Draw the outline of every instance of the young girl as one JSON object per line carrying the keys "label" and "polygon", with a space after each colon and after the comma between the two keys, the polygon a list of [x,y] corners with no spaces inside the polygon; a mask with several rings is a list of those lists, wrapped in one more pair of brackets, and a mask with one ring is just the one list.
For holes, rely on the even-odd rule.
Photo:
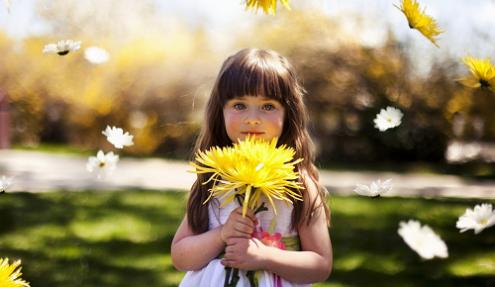
{"label": "young girl", "polygon": [[[229,146],[249,135],[269,140],[278,137],[278,143],[292,147],[296,151],[295,158],[304,158],[297,166],[300,176],[299,180],[304,185],[303,196],[305,201],[296,201],[292,206],[275,199],[277,214],[273,212],[271,205],[266,203],[268,210],[255,214],[251,210],[244,218],[237,202],[233,201],[221,208],[219,200],[214,199],[205,204],[211,185],[203,185],[209,175],[199,175],[190,192],[186,214],[176,233],[171,246],[172,262],[177,269],[187,271],[180,286],[224,286],[227,267],[240,269],[237,286],[305,286],[310,283],[327,280],[332,267],[332,250],[327,224],[330,216],[325,201],[326,190],[318,183],[318,172],[314,164],[311,141],[306,128],[306,112],[303,100],[304,89],[299,85],[292,67],[284,57],[271,50],[245,49],[226,59],[217,78],[207,105],[205,125],[197,142],[196,151],[204,151],[214,146]],[[265,234],[261,242],[260,234]]]}

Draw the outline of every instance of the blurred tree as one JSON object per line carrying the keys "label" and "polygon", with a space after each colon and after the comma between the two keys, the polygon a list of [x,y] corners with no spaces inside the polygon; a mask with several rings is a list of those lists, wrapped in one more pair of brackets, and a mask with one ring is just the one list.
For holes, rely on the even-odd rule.
{"label": "blurred tree", "polygon": [[[120,126],[135,135],[135,145],[125,152],[137,154],[159,154],[171,157],[188,158],[202,121],[202,110],[215,76],[225,55],[212,52],[214,46],[201,29],[191,28],[173,19],[159,22],[149,1],[137,3],[133,12],[123,6],[130,1],[108,1],[117,7],[108,15],[97,9],[106,10],[107,2],[88,1],[79,12],[74,1],[58,0],[39,7],[56,35],[71,35],[71,39],[83,41],[82,50],[92,44],[109,50],[110,59],[106,64],[94,65],[85,60],[81,50],[62,56],[42,54],[43,45],[58,40],[51,36],[31,37],[19,43],[0,33],[0,86],[8,92],[11,102],[14,143],[35,144],[41,142],[56,142],[72,144],[91,149],[108,146],[101,133],[106,125]],[[239,48],[248,47],[272,48],[287,56],[295,66],[308,93],[306,99],[311,120],[310,126],[318,147],[320,161],[370,162],[387,161],[442,161],[448,141],[452,139],[495,141],[495,95],[487,91],[468,89],[455,82],[466,69],[455,59],[436,60],[427,74],[419,74],[413,67],[415,60],[390,32],[386,39],[373,45],[363,45],[357,34],[344,25],[353,19],[334,19],[315,11],[282,11],[275,17],[261,17],[254,28],[237,35],[232,53]],[[374,126],[373,120],[379,111],[389,105],[401,109],[405,115],[399,127],[380,133]],[[122,26],[118,24],[127,16],[134,20]],[[101,21],[111,21],[111,25],[102,27]],[[92,11],[98,11],[92,19]]]}

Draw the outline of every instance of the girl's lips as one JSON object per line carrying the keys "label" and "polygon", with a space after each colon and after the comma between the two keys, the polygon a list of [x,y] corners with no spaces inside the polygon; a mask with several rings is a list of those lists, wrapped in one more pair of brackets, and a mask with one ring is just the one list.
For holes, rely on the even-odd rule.
{"label": "girl's lips", "polygon": [[250,134],[255,135],[260,135],[265,133],[263,132],[257,132],[253,131],[249,131],[247,132],[241,132],[241,133],[246,135]]}

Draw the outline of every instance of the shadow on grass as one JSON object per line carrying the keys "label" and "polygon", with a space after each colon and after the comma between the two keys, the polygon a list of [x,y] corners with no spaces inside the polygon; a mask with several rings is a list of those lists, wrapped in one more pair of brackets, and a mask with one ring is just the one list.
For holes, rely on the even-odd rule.
{"label": "shadow on grass", "polygon": [[[142,190],[128,190],[116,192],[57,192],[36,194],[22,193],[0,195],[0,256],[23,260],[23,278],[36,287],[51,286],[177,286],[184,274],[175,270],[171,263],[170,246],[174,233],[183,216],[186,194],[182,192],[165,192]],[[332,212],[332,225],[330,229],[334,246],[334,268],[332,276],[325,282],[314,286],[495,286],[495,228],[488,229],[476,236],[471,232],[460,234],[455,227],[456,218],[466,209],[481,201],[476,200],[380,198],[374,199],[351,197],[332,197],[330,201]],[[449,248],[449,258],[423,261],[407,247],[397,233],[398,223],[409,219],[416,219],[431,226],[446,242]]]}

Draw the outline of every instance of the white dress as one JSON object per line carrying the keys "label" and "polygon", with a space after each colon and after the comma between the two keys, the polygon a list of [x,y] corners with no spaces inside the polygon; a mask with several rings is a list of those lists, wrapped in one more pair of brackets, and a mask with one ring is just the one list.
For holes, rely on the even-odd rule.
{"label": "white dress", "polygon": [[[280,233],[282,237],[282,241],[286,243],[287,249],[297,250],[297,247],[290,246],[283,240],[290,238],[287,242],[292,242],[298,238],[296,232],[290,230],[291,216],[293,207],[279,200],[274,200],[277,212],[276,219],[272,208],[270,204],[264,204],[269,210],[260,212],[256,215],[260,226],[266,231],[270,230],[270,233]],[[224,286],[226,273],[225,266],[221,264],[221,259],[214,259],[199,271],[188,271],[182,281],[179,287],[195,287],[199,286],[204,287],[212,286],[216,287],[220,287]],[[213,229],[225,223],[232,210],[240,206],[235,200],[220,209],[220,203],[216,198],[210,201],[208,209],[209,213],[209,228]],[[255,277],[259,287],[307,287],[312,286],[309,284],[296,284],[285,280],[267,271],[255,271]],[[240,277],[236,287],[250,287],[251,285],[246,275],[246,271],[240,270],[239,275]]]}

